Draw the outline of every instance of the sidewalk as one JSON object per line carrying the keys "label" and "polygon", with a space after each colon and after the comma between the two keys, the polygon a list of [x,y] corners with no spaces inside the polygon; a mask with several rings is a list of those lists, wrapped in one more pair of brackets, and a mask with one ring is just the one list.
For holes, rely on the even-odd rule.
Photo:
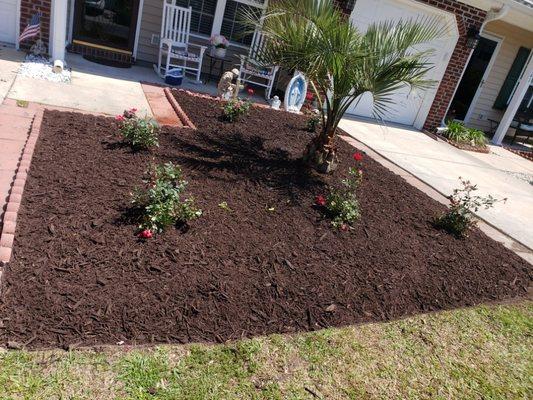
{"label": "sidewalk", "polygon": [[491,153],[485,154],[462,151],[444,142],[435,140],[420,132],[400,125],[383,126],[373,121],[360,119],[344,118],[339,126],[349,134],[395,164],[412,174],[445,196],[450,195],[454,188],[460,187],[459,177],[470,180],[480,188],[478,192],[481,196],[490,194],[499,199],[508,198],[506,203],[498,203],[493,209],[480,211],[478,215],[487,222],[529,248],[533,250],[533,163],[500,147],[491,147]]}

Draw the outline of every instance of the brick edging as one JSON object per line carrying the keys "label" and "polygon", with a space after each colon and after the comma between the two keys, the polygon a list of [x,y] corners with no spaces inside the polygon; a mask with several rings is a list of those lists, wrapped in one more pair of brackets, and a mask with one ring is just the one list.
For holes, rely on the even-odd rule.
{"label": "brick edging", "polygon": [[[20,205],[25,184],[27,179],[27,175],[40,130],[43,117],[43,111],[40,107],[36,112],[30,130],[30,132],[26,141],[9,196],[7,203],[6,210],[3,217],[3,223],[0,235],[0,268],[5,266],[10,261],[12,252],[15,234],[17,218]],[[0,278],[2,272],[0,269]]]}
{"label": "brick edging", "polygon": [[196,126],[194,124],[183,110],[177,101],[172,94],[170,89],[167,87],[164,88],[164,93],[171,106],[174,110],[178,117],[182,123],[184,128],[191,128],[197,130]]}

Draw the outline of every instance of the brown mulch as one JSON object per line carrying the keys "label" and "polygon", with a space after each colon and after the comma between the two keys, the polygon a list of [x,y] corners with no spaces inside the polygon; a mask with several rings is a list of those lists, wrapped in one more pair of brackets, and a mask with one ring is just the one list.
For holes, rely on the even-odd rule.
{"label": "brown mulch", "polygon": [[[129,343],[221,341],[276,332],[294,332],[371,321],[381,321],[427,311],[447,309],[524,295],[531,282],[531,265],[475,229],[467,240],[460,240],[434,228],[430,221],[445,208],[366,156],[364,163],[364,181],[359,191],[363,217],[350,232],[336,231],[312,204],[316,194],[325,193],[327,184],[338,185],[352,162],[353,148],[339,140],[341,167],[333,176],[321,176],[305,168],[298,159],[310,137],[305,131],[305,117],[254,107],[245,121],[230,125],[219,120],[220,103],[175,91],[175,96],[199,129],[166,129],[160,138],[161,146],[152,153],[129,151],[114,134],[116,125],[113,119],[52,111],[46,112],[21,205],[13,258],[3,277],[0,305],[0,346],[10,341],[33,348],[101,344],[122,341]],[[152,158],[157,162],[173,161],[184,167],[188,188],[205,214],[186,230],[172,228],[150,241],[136,239],[136,226],[127,219],[131,190],[140,185],[143,174]],[[232,211],[217,206],[225,200]]]}

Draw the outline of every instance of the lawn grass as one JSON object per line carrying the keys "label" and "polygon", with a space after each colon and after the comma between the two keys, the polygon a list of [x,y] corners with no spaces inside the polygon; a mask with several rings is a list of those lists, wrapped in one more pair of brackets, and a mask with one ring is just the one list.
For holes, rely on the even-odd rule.
{"label": "lawn grass", "polygon": [[153,348],[126,349],[116,348],[102,352],[83,350],[69,352],[57,351],[11,351],[0,354],[0,399],[314,399],[356,399],[363,398],[382,399],[435,398],[450,399],[530,399],[533,392],[533,358],[532,354],[533,302],[524,301],[512,305],[486,306],[419,316],[388,323],[379,323],[286,336],[274,335],[215,346],[202,345],[164,346]]}

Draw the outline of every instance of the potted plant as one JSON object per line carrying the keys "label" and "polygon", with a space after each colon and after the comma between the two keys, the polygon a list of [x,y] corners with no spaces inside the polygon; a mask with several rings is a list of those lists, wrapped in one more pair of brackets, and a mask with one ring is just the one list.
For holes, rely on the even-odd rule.
{"label": "potted plant", "polygon": [[224,58],[226,53],[226,50],[229,44],[229,41],[222,35],[213,35],[210,39],[210,43],[213,49],[215,57]]}

